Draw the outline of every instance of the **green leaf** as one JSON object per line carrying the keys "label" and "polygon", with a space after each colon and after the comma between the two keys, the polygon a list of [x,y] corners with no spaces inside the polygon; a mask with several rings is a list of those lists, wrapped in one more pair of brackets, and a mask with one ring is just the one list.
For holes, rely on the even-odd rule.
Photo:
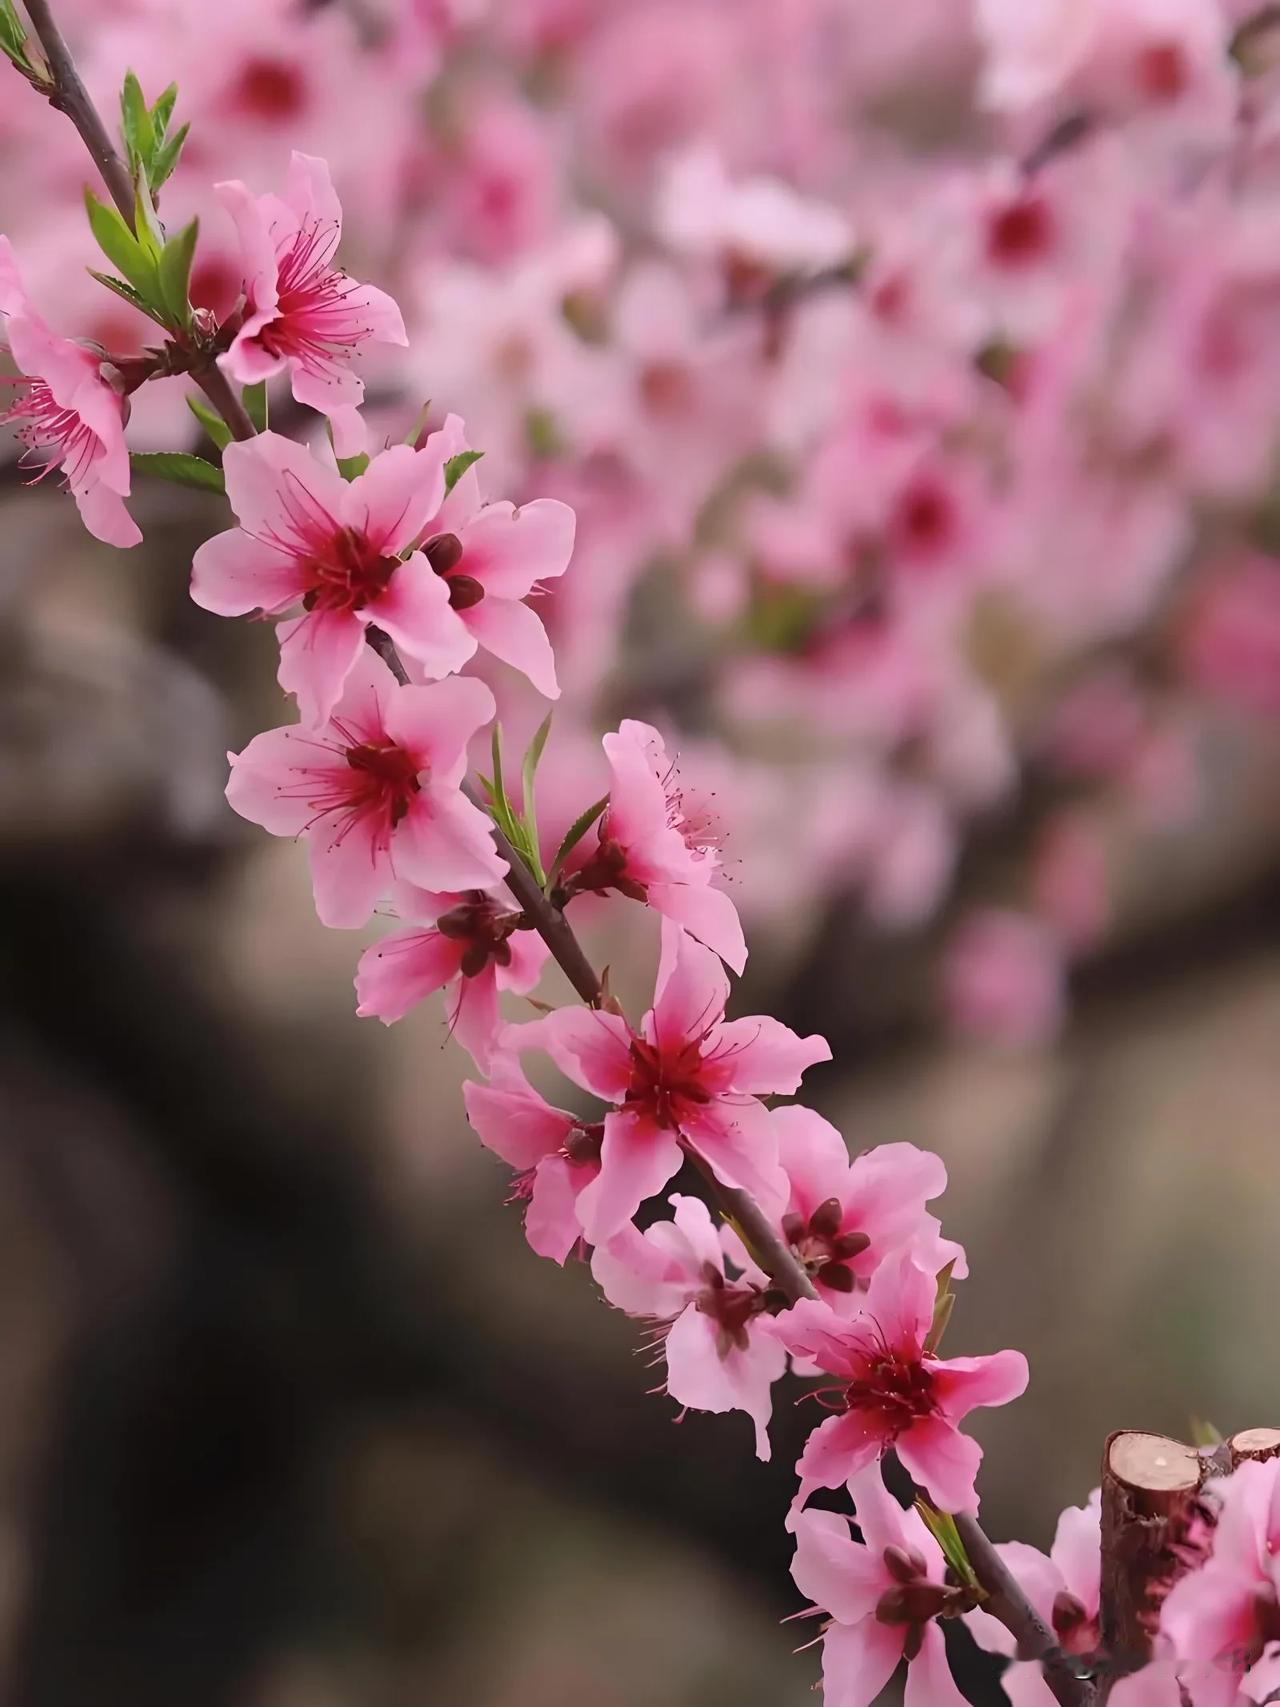
{"label": "green leaf", "polygon": [[154,259],[144,250],[117,210],[102,203],[87,189],[85,203],[91,230],[101,250],[150,308],[162,311]]}
{"label": "green leaf", "polygon": [[163,229],[158,218],[149,185],[144,174],[137,182],[135,206],[135,234],[138,245],[154,264],[158,264],[165,240]]}
{"label": "green leaf", "polygon": [[931,1325],[923,1345],[925,1355],[936,1355],[937,1351],[950,1319],[954,1305],[954,1296],[951,1291],[950,1284],[955,1262],[954,1258],[938,1274],[934,1311]]}
{"label": "green leaf", "polygon": [[158,191],[171,175],[175,169],[190,130],[190,123],[184,123],[171,139],[158,149],[153,160],[150,177],[153,192]]}
{"label": "green leaf", "polygon": [[175,325],[185,330],[191,325],[191,307],[189,301],[189,282],[199,230],[198,218],[194,220],[166,242],[158,264],[158,279],[162,300]]}
{"label": "green leaf", "polygon": [[535,869],[537,856],[530,847],[523,824],[517,819],[506,791],[502,763],[500,726],[495,721],[491,738],[493,781],[484,780],[492,817],[518,856],[532,873]]}
{"label": "green leaf", "polygon": [[1223,1445],[1224,1437],[1212,1422],[1194,1415],[1190,1418],[1190,1430],[1192,1442],[1197,1448],[1207,1450]]}
{"label": "green leaf", "polygon": [[157,143],[163,140],[175,107],[178,93],[177,83],[171,83],[162,93],[153,106],[150,115],[154,130],[155,139]]}
{"label": "green leaf", "polygon": [[917,1497],[914,1505],[936,1541],[949,1567],[960,1583],[976,1591],[985,1598],[958,1531],[953,1515],[935,1510],[924,1497]]}
{"label": "green leaf", "polygon": [[268,422],[268,405],[266,381],[261,381],[243,388],[241,398],[245,408],[256,430],[261,433],[267,430]]}
{"label": "green leaf", "polygon": [[550,890],[555,886],[565,861],[572,850],[583,838],[608,807],[610,795],[606,794],[590,806],[575,820],[566,833],[555,855],[547,880],[546,889]]}
{"label": "green leaf", "polygon": [[349,481],[354,480],[368,468],[371,459],[368,454],[362,452],[347,458],[336,458],[337,468],[343,479]]}
{"label": "green leaf", "polygon": [[222,469],[200,457],[185,453],[160,452],[156,453],[131,453],[130,462],[134,471],[180,485],[225,494],[225,485]]}
{"label": "green leaf", "polygon": [[463,474],[485,454],[478,450],[467,450],[448,459],[444,466],[446,496],[451,492]]}
{"label": "green leaf", "polygon": [[33,68],[26,52],[27,33],[14,8],[11,0],[0,0],[0,49],[18,69],[29,73]]}
{"label": "green leaf", "polygon": [[155,145],[155,136],[152,119],[136,75],[131,70],[126,73],[121,94],[121,110],[122,130],[132,175],[137,178],[145,174],[149,168]]}
{"label": "green leaf", "polygon": [[231,442],[232,433],[220,416],[195,396],[187,395],[185,400],[188,408],[200,424],[209,438],[221,451]]}
{"label": "green leaf", "polygon": [[540,886],[545,884],[547,874],[542,870],[535,800],[535,782],[537,769],[550,732],[553,713],[549,712],[536,732],[525,755],[522,766],[522,825],[531,868]]}
{"label": "green leaf", "polygon": [[113,276],[89,268],[87,270],[94,279],[121,297],[132,306],[163,327],[168,327],[166,318],[159,310],[152,308],[133,286]]}

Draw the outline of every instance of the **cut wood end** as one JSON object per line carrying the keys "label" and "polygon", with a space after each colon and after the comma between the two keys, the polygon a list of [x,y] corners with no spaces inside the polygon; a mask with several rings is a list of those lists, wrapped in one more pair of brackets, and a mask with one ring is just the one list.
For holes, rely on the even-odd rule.
{"label": "cut wood end", "polygon": [[1169,1437],[1139,1432],[1128,1431],[1115,1435],[1108,1444],[1105,1468],[1117,1481],[1133,1489],[1156,1492],[1192,1492],[1198,1489],[1202,1473],[1201,1459],[1195,1450]]}
{"label": "cut wood end", "polygon": [[1266,1460],[1280,1455],[1280,1429],[1262,1427],[1242,1431],[1232,1436],[1229,1444],[1233,1464],[1252,1459]]}

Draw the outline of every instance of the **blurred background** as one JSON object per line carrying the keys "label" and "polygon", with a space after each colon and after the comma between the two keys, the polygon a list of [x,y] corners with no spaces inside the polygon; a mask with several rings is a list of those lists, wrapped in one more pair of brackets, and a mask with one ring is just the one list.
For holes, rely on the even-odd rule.
{"label": "blurred background", "polygon": [[[659,722],[716,831],[753,954],[735,1004],[829,1036],[836,1056],[805,1088],[856,1149],[907,1138],[945,1158],[944,1230],[970,1253],[948,1350],[1026,1349],[1033,1381],[1021,1403],[978,1419],[985,1528],[1047,1547],[1058,1511],[1088,1494],[1107,1432],[1278,1423],[1273,1271],[1280,1206],[1280,569],[1275,457],[1280,411],[1280,216],[1272,25],[1238,2],[1029,8],[924,0],[624,0],[77,1],[57,9],[104,110],[131,66],[152,100],[172,78],[193,136],[161,214],[202,217],[197,298],[221,315],[236,298],[235,251],[208,186],[227,176],[277,188],[293,146],[327,155],[346,204],[346,263],[403,303],[414,348],[367,372],[374,433],[401,437],[423,405],[465,414],[490,497],[563,496],[580,511],[576,564],[544,605],[565,686],[541,787],[549,836],[597,794],[598,734],[626,714]],[[784,1515],[806,1417],[779,1397],[770,1466],[754,1462],[745,1417],[674,1416],[636,1352],[642,1327],[603,1307],[584,1265],[534,1259],[500,1167],[467,1130],[460,1087],[471,1066],[430,1003],[393,1028],[355,1019],[351,977],[366,934],[316,924],[302,849],[262,836],[225,807],[226,752],[282,719],[271,629],[208,617],[186,595],[191,552],[228,519],[216,498],[138,480],[131,505],[146,542],[125,555],[91,541],[52,480],[34,488],[8,440],[0,462],[0,1699],[17,1707],[562,1707],[786,1707],[812,1700],[817,1654],[796,1656]],[[10,74],[0,80],[0,223],[52,325],[126,354],[146,328],[96,285],[78,197],[89,173],[70,128]],[[651,986],[656,940],[643,911],[618,900],[585,915],[584,934],[634,1014]],[[175,380],[140,394],[129,431],[138,447],[203,445]],[[499,664],[488,671],[515,749],[543,709]],[[975,1704],[1001,1700],[991,1663],[972,1654],[961,1677]]]}

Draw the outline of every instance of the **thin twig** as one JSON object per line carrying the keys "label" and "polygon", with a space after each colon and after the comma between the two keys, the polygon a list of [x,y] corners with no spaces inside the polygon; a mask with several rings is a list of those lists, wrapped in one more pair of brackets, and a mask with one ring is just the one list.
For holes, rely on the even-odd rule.
{"label": "thin twig", "polygon": [[192,369],[190,373],[231,431],[233,438],[242,442],[256,436],[256,427],[221,370],[212,362],[207,366]]}
{"label": "thin twig", "polygon": [[1039,1662],[1047,1686],[1060,1707],[1093,1707],[1096,1693],[1092,1678],[1078,1675],[1051,1631],[1022,1590],[995,1547],[972,1516],[957,1513],[954,1522],[976,1576],[988,1597],[982,1609],[1001,1622],[1018,1642],[1018,1658]]}
{"label": "thin twig", "polygon": [[66,43],[54,20],[47,0],[25,0],[25,7],[48,64],[52,86],[48,96],[51,105],[70,119],[86,145],[119,212],[132,230],[134,226],[135,202],[134,187],[128,170],[116,149],[79,75]]}

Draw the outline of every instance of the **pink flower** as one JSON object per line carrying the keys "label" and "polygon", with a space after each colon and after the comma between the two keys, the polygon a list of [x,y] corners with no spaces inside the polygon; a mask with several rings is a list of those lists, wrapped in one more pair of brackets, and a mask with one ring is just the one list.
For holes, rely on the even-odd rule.
{"label": "pink flower", "polygon": [[976,910],[964,920],[948,946],[943,969],[945,1003],[953,1026],[964,1036],[1015,1049],[1044,1044],[1055,1036],[1063,1022],[1065,1001],[1063,953],[1053,933],[1037,919],[1013,910],[990,907]]}
{"label": "pink flower", "polygon": [[982,1454],[978,1444],[960,1433],[957,1425],[974,1407],[1003,1405],[1022,1394],[1028,1379],[1026,1358],[1012,1349],[985,1357],[941,1360],[924,1349],[936,1303],[936,1280],[908,1253],[883,1265],[873,1274],[861,1314],[847,1322],[821,1301],[805,1299],[761,1327],[777,1336],[794,1356],[814,1359],[820,1368],[839,1377],[837,1414],[827,1418],[810,1436],[797,1467],[801,1478],[797,1507],[818,1487],[837,1488],[893,1446],[904,1466],[938,1506],[950,1512],[977,1511],[975,1479]]}
{"label": "pink flower", "polygon": [[90,534],[104,542],[123,548],[137,544],[143,536],[122,502],[130,491],[130,465],[124,437],[124,408],[121,395],[102,377],[102,356],[52,332],[33,308],[22,283],[8,239],[0,235],[0,313],[7,321],[8,350],[19,372],[17,393],[7,409],[0,411],[0,425],[10,425],[25,447],[22,462],[38,466],[37,481],[58,469]]}
{"label": "pink flower", "polygon": [[355,283],[332,263],[342,231],[342,213],[325,161],[294,152],[285,197],[253,196],[240,180],[224,182],[216,188],[235,223],[242,248],[246,302],[245,318],[220,364],[239,384],[255,384],[288,370],[294,398],[328,416],[359,405],[364,395],[363,383],[350,368],[353,356],[365,343],[408,344],[400,311],[390,297],[374,287]]}
{"label": "pink flower", "polygon": [[780,1158],[790,1189],[781,1229],[828,1304],[844,1317],[858,1312],[868,1279],[886,1258],[906,1248],[927,1246],[938,1270],[949,1261],[957,1261],[957,1272],[964,1273],[962,1248],[940,1238],[939,1221],[924,1208],[927,1201],[946,1190],[946,1169],[939,1158],[906,1142],[879,1146],[851,1160],[841,1132],[814,1111],[796,1103],[773,1111]]}
{"label": "pink flower", "polygon": [[518,1171],[512,1197],[526,1202],[525,1233],[534,1252],[562,1264],[583,1236],[576,1205],[580,1193],[598,1177],[604,1126],[598,1122],[586,1122],[545,1102],[528,1084],[515,1058],[499,1056],[494,1058],[491,1084],[465,1083],[463,1090],[468,1119],[483,1143]]}
{"label": "pink flower", "polygon": [[505,887],[493,893],[480,890],[449,894],[430,894],[403,884],[398,897],[403,913],[418,922],[392,934],[364,951],[355,977],[360,1017],[376,1016],[389,1025],[436,991],[453,984],[446,1006],[448,1028],[484,1072],[490,1069],[493,1047],[504,1022],[498,1004],[499,990],[526,993],[536,985],[549,951],[532,930],[520,929],[521,911]]}
{"label": "pink flower", "polygon": [[770,1114],[758,1099],[766,1093],[794,1093],[806,1068],[831,1056],[821,1037],[801,1038],[768,1016],[724,1021],[728,982],[716,956],[666,921],[654,1006],[637,1033],[615,1012],[569,1007],[505,1033],[505,1043],[517,1049],[542,1048],[571,1080],[613,1106],[605,1119],[600,1174],[578,1200],[583,1230],[593,1245],[611,1239],[680,1168],[684,1146],[703,1158],[725,1184],[745,1188],[767,1206],[780,1207],[786,1186],[777,1162],[777,1141]]}
{"label": "pink flower", "polygon": [[767,1429],[772,1407],[771,1386],[785,1372],[786,1352],[777,1341],[750,1331],[766,1308],[767,1278],[752,1265],[737,1279],[726,1278],[723,1249],[705,1202],[673,1193],[674,1220],[654,1223],[642,1233],[631,1224],[593,1252],[592,1273],[610,1302],[630,1315],[648,1318],[660,1325],[655,1343],[662,1346],[667,1368],[666,1391],[681,1405],[711,1413],[744,1410],[755,1423],[757,1457],[766,1462],[771,1457]]}
{"label": "pink flower", "polygon": [[710,885],[720,863],[709,815],[689,802],[659,732],[646,723],[628,719],[603,741],[610,768],[609,804],[598,826],[598,848],[573,879],[576,891],[616,891],[647,904],[714,951],[738,974],[744,969],[747,951],[736,909],[727,895]]}
{"label": "pink flower", "polygon": [[322,723],[331,715],[364,644],[367,625],[375,622],[428,676],[439,677],[459,669],[476,645],[450,604],[449,590],[421,552],[409,549],[443,501],[446,443],[439,433],[419,452],[401,444],[377,455],[363,473],[349,483],[297,444],[273,432],[226,446],[223,463],[229,499],[241,526],[215,536],[196,551],[191,596],[204,608],[229,617],[260,609],[272,615],[302,603],[304,612],[281,626],[280,685],[297,695],[303,723]]}
{"label": "pink flower", "polygon": [[[560,694],[553,651],[542,622],[524,600],[538,589],[538,583],[563,575],[573,553],[576,519],[568,504],[549,498],[537,499],[518,508],[507,502],[480,504],[476,469],[465,470],[425,532],[424,555],[445,589],[448,602],[474,646],[478,645],[523,673],[543,696],[554,699]],[[466,450],[460,419],[450,415],[439,437],[450,457]]]}
{"label": "pink flower", "polygon": [[[1096,1489],[1084,1507],[1068,1507],[1061,1515],[1049,1558],[1025,1543],[1004,1543],[997,1549],[1041,1617],[1053,1630],[1059,1646],[1068,1655],[1084,1657],[1093,1654],[1100,1644],[1098,1623],[1101,1573],[1100,1496]],[[1013,1707],[1053,1707],[1054,1699],[1039,1664],[1016,1659],[1016,1642],[1004,1625],[984,1611],[976,1609],[966,1619],[979,1646],[1014,1660],[1000,1680]]]}
{"label": "pink flower", "polygon": [[1280,1687],[1280,1509],[1280,1459],[1263,1462],[1245,1461],[1228,1477],[1210,1485],[1222,1502],[1209,1561],[1174,1584],[1164,1601],[1159,1624],[1179,1663],[1179,1674],[1194,1707],[1235,1707],[1238,1690],[1257,1700],[1269,1699],[1272,1685]]}
{"label": "pink flower", "polygon": [[1184,658],[1188,673],[1197,686],[1261,716],[1280,712],[1280,566],[1274,558],[1257,553],[1224,562],[1213,574],[1193,606],[1184,641]]}
{"label": "pink flower", "polygon": [[903,1510],[884,1488],[878,1470],[870,1465],[850,1482],[862,1543],[852,1541],[847,1518],[829,1511],[802,1511],[794,1521],[797,1547],[791,1573],[801,1592],[831,1616],[823,1632],[823,1700],[827,1707],[871,1707],[903,1659],[908,1662],[904,1707],[963,1707],[964,1701],[951,1676],[938,1617],[961,1609],[966,1591],[946,1584],[942,1552],[917,1512]]}
{"label": "pink flower", "polygon": [[318,914],[325,925],[352,928],[367,922],[379,900],[401,879],[434,891],[487,888],[506,874],[494,847],[488,817],[461,794],[468,740],[495,715],[492,694],[481,682],[460,677],[425,687],[400,687],[385,664],[366,648],[352,669],[330,721],[315,730],[300,726],[274,729],[256,736],[232,762],[227,798],[237,812],[276,835],[304,837],[308,844]]}

